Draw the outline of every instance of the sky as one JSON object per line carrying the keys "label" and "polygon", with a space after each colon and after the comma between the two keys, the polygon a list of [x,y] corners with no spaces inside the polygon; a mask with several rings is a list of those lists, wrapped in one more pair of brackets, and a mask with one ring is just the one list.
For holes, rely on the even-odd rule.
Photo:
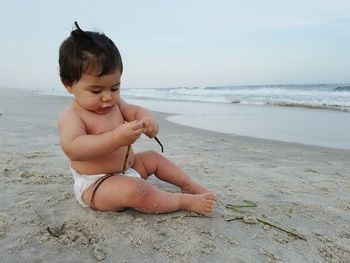
{"label": "sky", "polygon": [[231,0],[206,1],[208,0],[146,1],[77,1],[69,0],[49,1],[0,0],[0,87],[55,90],[63,89],[58,73],[58,49],[63,40],[68,37],[76,20],[83,30],[95,30],[103,32],[113,40],[118,47],[123,58],[124,68],[122,86],[129,88],[193,87],[242,85],[293,84],[318,83],[350,83],[350,0],[247,0],[243,1]]}

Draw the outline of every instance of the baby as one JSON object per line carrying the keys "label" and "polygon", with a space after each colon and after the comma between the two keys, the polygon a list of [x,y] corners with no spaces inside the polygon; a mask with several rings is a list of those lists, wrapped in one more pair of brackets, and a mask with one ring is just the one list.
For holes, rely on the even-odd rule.
{"label": "baby", "polygon": [[[102,211],[118,211],[128,208],[133,208],[139,211],[149,213],[164,213],[182,210],[194,212],[207,216],[211,215],[214,208],[216,198],[214,193],[209,192],[206,188],[195,182],[177,166],[162,155],[154,151],[134,153],[131,146],[143,133],[152,139],[159,133],[159,127],[151,112],[144,108],[127,103],[120,95],[121,76],[123,71],[122,59],[116,46],[107,36],[101,33],[82,30],[75,21],[76,28],[61,45],[59,52],[59,65],[61,81],[68,92],[74,95],[73,101],[61,114],[58,121],[61,147],[70,160],[71,171],[74,179],[74,190],[76,198],[82,206]],[[153,174],[161,180],[177,186],[181,189],[181,193],[172,193],[164,191],[152,185],[146,181],[149,176]]]}

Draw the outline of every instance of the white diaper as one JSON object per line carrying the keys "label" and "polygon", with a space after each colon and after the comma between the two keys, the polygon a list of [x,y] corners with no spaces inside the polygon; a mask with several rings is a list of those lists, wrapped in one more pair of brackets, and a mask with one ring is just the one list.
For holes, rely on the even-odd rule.
{"label": "white diaper", "polygon": [[[82,175],[78,173],[78,172],[71,167],[70,168],[70,169],[74,179],[74,190],[75,196],[78,202],[84,207],[88,207],[84,202],[82,199],[82,195],[84,191],[101,178],[107,176],[108,174],[87,175]],[[123,175],[133,177],[141,178],[140,174],[134,169],[133,168],[129,168],[124,174],[120,174]]]}

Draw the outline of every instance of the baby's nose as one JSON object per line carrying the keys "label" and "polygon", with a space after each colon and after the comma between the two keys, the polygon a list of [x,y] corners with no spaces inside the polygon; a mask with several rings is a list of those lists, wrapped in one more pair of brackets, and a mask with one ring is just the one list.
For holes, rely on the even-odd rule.
{"label": "baby's nose", "polygon": [[102,95],[102,101],[106,102],[107,101],[111,100],[112,96],[109,92],[103,92]]}

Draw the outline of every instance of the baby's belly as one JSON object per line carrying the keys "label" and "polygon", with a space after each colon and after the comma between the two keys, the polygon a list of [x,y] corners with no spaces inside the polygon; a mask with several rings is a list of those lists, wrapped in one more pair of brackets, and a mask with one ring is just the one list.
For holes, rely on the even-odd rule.
{"label": "baby's belly", "polygon": [[[100,174],[117,173],[122,173],[125,159],[126,155],[127,147],[124,147],[113,153],[108,154],[100,158],[90,161],[83,162],[71,161],[71,167],[81,174],[90,175]],[[134,159],[134,155],[131,147],[126,168],[127,169],[132,166]]]}

